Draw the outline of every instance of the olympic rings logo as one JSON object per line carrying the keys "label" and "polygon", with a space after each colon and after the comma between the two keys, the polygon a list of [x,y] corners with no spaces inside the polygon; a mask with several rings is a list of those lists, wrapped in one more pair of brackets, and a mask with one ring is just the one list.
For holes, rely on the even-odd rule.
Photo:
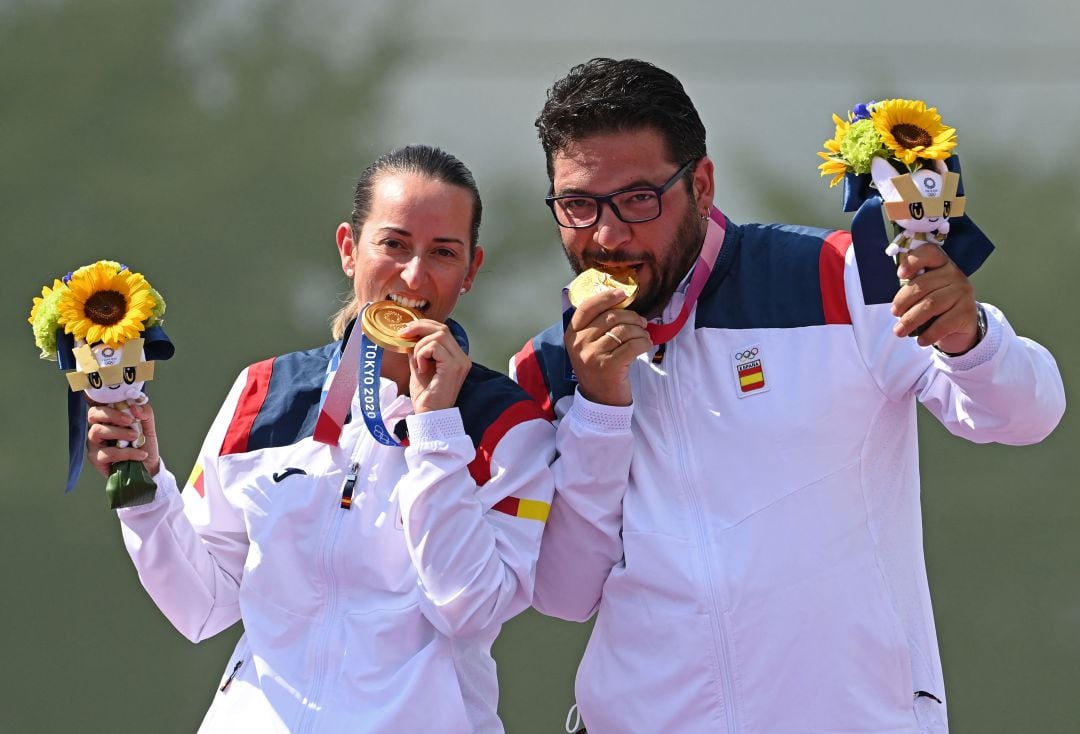
{"label": "olympic rings logo", "polygon": [[756,347],[743,351],[737,353],[733,356],[735,356],[736,360],[740,361],[752,358],[758,356],[760,350]]}

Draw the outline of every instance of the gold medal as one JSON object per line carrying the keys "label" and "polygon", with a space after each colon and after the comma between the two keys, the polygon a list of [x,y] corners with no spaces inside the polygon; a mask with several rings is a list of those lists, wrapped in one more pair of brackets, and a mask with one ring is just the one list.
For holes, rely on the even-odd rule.
{"label": "gold medal", "polygon": [[631,304],[636,296],[638,288],[637,280],[632,269],[628,268],[620,268],[609,271],[604,271],[596,269],[588,269],[579,274],[569,285],[568,296],[571,303],[574,307],[579,307],[582,302],[591,297],[606,290],[620,289],[627,297],[613,308],[620,309],[625,308]]}
{"label": "gold medal", "polygon": [[409,351],[415,346],[415,341],[403,338],[397,334],[407,324],[423,318],[421,314],[413,309],[387,300],[371,303],[363,312],[361,318],[361,328],[371,341],[391,352],[405,353]]}

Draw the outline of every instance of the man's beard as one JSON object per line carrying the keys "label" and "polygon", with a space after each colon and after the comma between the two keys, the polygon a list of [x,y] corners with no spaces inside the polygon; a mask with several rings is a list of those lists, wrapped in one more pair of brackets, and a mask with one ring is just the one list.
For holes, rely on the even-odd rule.
{"label": "man's beard", "polygon": [[634,252],[622,249],[600,255],[599,248],[587,248],[579,259],[564,247],[564,251],[574,273],[579,274],[592,265],[585,264],[602,262],[609,267],[625,263],[637,263],[652,273],[651,283],[646,291],[640,284],[635,300],[628,308],[648,318],[654,318],[659,316],[680,283],[687,274],[698,255],[704,239],[703,232],[704,226],[695,208],[691,206],[687,211],[672,240],[661,252],[662,259],[658,261],[652,252]]}

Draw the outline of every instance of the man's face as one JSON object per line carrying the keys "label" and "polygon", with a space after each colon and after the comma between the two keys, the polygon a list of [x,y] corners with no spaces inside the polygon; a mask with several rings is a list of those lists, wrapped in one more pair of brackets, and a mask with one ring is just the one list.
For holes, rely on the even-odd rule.
{"label": "man's face", "polygon": [[[632,224],[621,221],[607,205],[602,205],[596,224],[582,229],[559,228],[566,254],[575,273],[588,268],[631,267],[638,279],[638,295],[631,308],[647,317],[658,316],[693,263],[703,240],[706,226],[700,216],[708,213],[712,200],[712,164],[704,157],[693,175],[691,192],[684,181],[679,181],[662,196],[662,214],[655,220]],[[602,195],[636,186],[662,186],[686,161],[668,161],[662,136],[650,127],[634,131],[599,134],[575,142],[553,158],[553,195],[578,194]]]}

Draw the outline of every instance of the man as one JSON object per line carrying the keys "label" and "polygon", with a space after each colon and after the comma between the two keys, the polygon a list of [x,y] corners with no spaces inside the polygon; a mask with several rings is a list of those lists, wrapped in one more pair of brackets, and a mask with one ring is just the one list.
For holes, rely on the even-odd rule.
{"label": "man", "polygon": [[551,181],[550,204],[573,269],[632,267],[639,287],[630,309],[613,308],[627,295],[616,289],[589,297],[565,320],[534,338],[512,361],[516,377],[558,422],[557,493],[542,542],[534,604],[543,613],[581,622],[598,614],[576,681],[578,708],[591,734],[681,732],[946,732],[945,696],[922,551],[915,404],[917,399],[953,433],[973,441],[1024,444],[1040,441],[1055,427],[1064,409],[1063,386],[1054,360],[1044,348],[1017,335],[997,308],[977,302],[965,274],[935,245],[906,254],[897,275],[911,280],[890,303],[866,305],[849,234],[800,227],[735,224],[714,208],[713,164],[706,155],[704,126],[677,78],[643,61],[593,59],[554,84],[537,122]]}

